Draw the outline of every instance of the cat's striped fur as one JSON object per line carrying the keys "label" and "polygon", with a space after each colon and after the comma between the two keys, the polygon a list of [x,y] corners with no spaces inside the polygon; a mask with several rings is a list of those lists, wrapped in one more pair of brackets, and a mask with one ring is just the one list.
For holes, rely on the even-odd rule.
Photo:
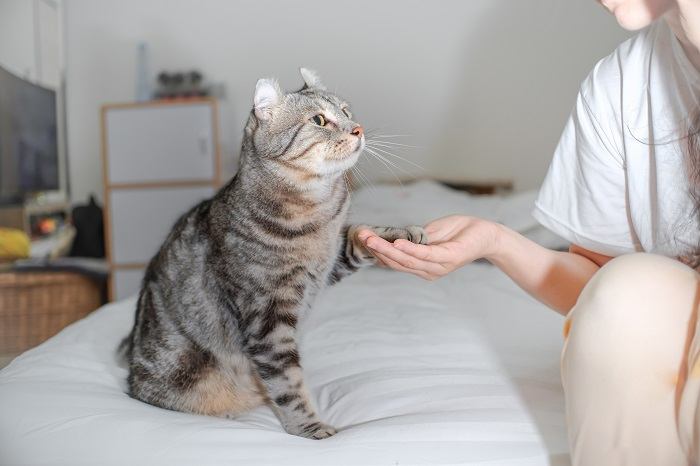
{"label": "cat's striped fur", "polygon": [[[129,367],[129,395],[148,403],[173,410],[219,416],[233,416],[266,402],[273,408],[287,432],[319,440],[335,433],[334,428],[323,423],[317,416],[304,383],[295,333],[300,314],[310,306],[320,289],[374,261],[355,237],[359,226],[344,225],[350,197],[342,174],[355,163],[365,144],[361,127],[351,119],[346,103],[324,89],[313,72],[301,70],[307,85],[298,92],[283,94],[273,80],[260,80],[256,88],[255,105],[245,129],[240,168],[235,178],[210,199],[202,202],[180,218],[147,269],[138,301],[134,328],[125,343]],[[423,228],[372,228],[387,239],[406,238],[419,243],[427,241]]]}

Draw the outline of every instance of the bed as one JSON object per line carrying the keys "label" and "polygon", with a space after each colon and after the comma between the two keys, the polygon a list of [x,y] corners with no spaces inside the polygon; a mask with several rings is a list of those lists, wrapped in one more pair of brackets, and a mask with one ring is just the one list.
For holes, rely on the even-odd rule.
{"label": "bed", "polygon": [[[326,466],[339,465],[569,465],[559,370],[562,319],[523,293],[493,266],[476,262],[437,282],[425,282],[415,277],[378,268],[365,269],[322,293],[314,309],[300,321],[300,349],[307,382],[322,418],[340,429],[335,437],[317,442],[286,434],[269,408],[263,406],[234,421],[167,411],[133,400],[125,394],[127,370],[115,355],[115,347],[133,323],[134,298],[106,305],[37,347],[21,355],[0,372],[0,465],[246,465]],[[553,248],[563,243],[537,226],[529,214],[535,193],[528,192],[513,196],[469,196],[430,182],[420,182],[405,186],[375,186],[356,193],[351,215],[353,220],[381,224],[414,224],[453,212],[468,213],[500,221]]]}

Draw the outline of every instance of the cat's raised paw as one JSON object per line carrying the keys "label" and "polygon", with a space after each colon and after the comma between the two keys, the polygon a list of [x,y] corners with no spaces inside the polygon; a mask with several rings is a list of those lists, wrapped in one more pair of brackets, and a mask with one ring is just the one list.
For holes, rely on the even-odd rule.
{"label": "cat's raised paw", "polygon": [[424,245],[428,244],[428,236],[426,232],[423,227],[419,226],[409,226],[404,228],[408,234],[406,239],[414,243]]}
{"label": "cat's raised paw", "polygon": [[428,236],[423,227],[415,225],[411,226],[403,227],[375,227],[371,229],[386,241],[393,242],[398,239],[405,239],[417,244],[428,244]]}

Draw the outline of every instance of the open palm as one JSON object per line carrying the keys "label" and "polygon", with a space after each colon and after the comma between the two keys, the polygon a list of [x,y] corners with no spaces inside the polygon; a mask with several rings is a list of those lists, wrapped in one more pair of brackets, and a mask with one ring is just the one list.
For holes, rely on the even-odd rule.
{"label": "open palm", "polygon": [[428,245],[419,245],[406,240],[396,240],[393,244],[385,241],[368,230],[359,231],[359,238],[376,257],[383,264],[396,270],[408,272],[429,280],[435,280],[464,265],[477,259],[487,256],[494,247],[496,225],[474,217],[454,215],[432,221],[424,227],[428,235]]}

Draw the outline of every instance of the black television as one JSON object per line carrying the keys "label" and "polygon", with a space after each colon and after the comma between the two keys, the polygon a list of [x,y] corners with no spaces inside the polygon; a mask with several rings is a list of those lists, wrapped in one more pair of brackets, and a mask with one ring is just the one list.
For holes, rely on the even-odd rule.
{"label": "black television", "polygon": [[57,130],[56,94],[53,90],[42,87],[25,80],[0,67],[0,204],[18,204],[34,193],[59,189],[59,172]]}

